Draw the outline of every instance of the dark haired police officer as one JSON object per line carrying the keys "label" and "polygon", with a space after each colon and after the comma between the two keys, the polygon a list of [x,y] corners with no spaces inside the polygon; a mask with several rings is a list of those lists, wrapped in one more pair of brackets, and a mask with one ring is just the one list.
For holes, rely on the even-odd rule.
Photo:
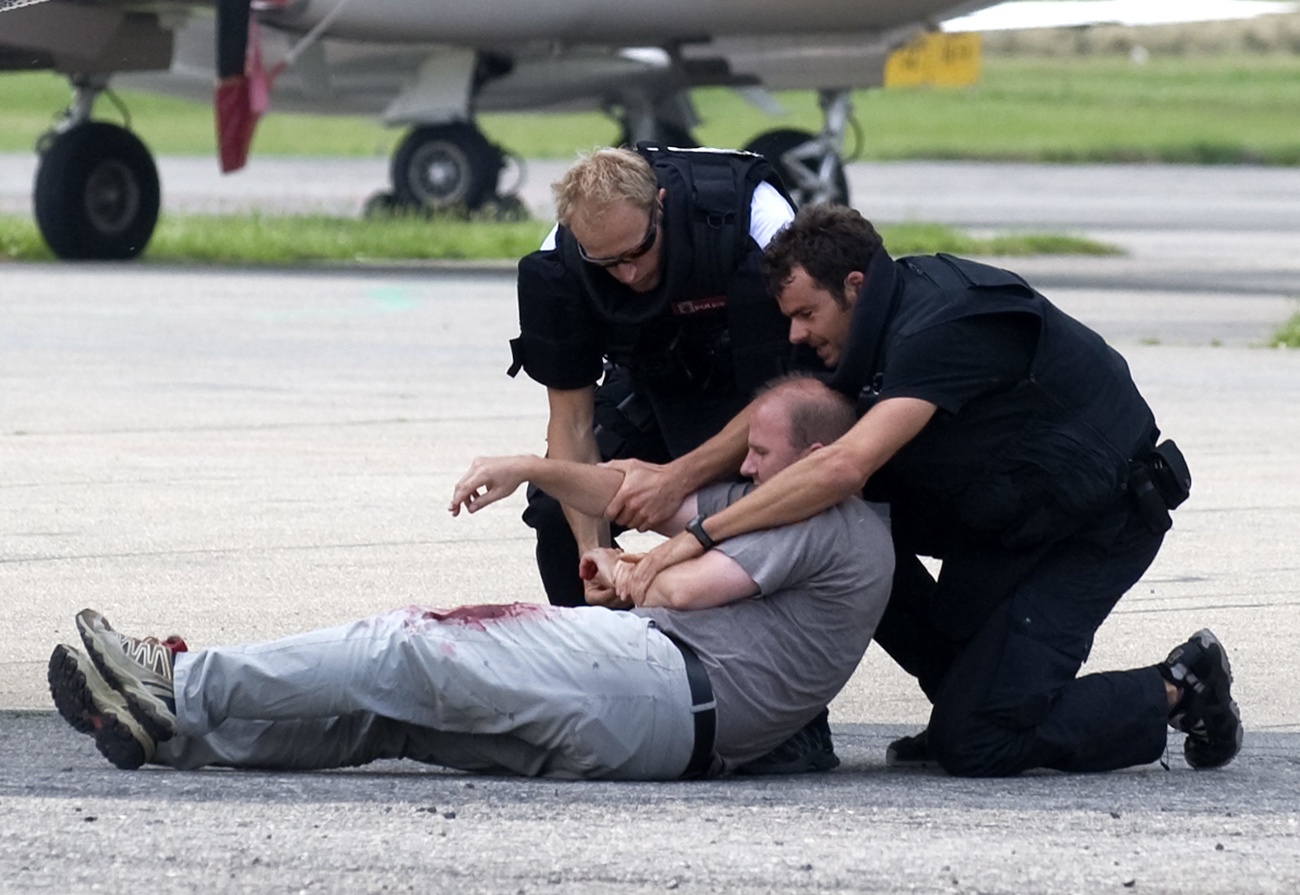
{"label": "dark haired police officer", "polygon": [[[1062,312],[1014,273],[948,255],[890,258],[871,223],[850,208],[808,207],[768,245],[764,274],[789,322],[790,341],[810,346],[835,373],[829,385],[859,403],[860,420],[845,436],[773,477],[764,487],[655,549],[636,565],[627,593],[636,599],[644,578],[736,534],[794,522],[861,490],[889,502],[897,563],[891,600],[875,638],[919,683],[933,705],[927,730],[891,745],[890,764],[937,763],[954,775],[999,777],[1038,767],[1096,772],[1154,761],[1165,751],[1168,725],[1185,732],[1184,757],[1196,769],[1229,763],[1241,749],[1242,729],[1226,650],[1209,630],[1200,630],[1160,662],[1140,668],[1078,676],[1100,625],[1153,560],[1171,523],[1170,512],[1188,496],[1190,474],[1178,448],[1165,441],[1123,358],[1091,330]],[[943,560],[936,578],[920,563],[918,554]],[[621,519],[618,496],[606,512]],[[726,469],[703,470],[705,481]]]}

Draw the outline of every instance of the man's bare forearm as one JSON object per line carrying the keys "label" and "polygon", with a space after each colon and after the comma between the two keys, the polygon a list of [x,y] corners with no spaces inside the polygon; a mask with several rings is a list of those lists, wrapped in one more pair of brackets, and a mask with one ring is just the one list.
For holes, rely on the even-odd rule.
{"label": "man's bare forearm", "polygon": [[[572,462],[593,466],[599,463],[601,459],[593,428],[594,397],[591,388],[569,391],[548,390],[550,413],[547,429],[548,458],[563,462]],[[536,485],[558,500],[576,540],[580,554],[590,549],[611,546],[612,538],[608,523],[602,515],[608,500],[594,513],[586,513],[543,483],[533,480]]]}
{"label": "man's bare forearm", "polygon": [[616,469],[554,458],[529,457],[525,466],[525,478],[574,511],[579,518],[603,522],[603,513],[623,481],[623,474]]}
{"label": "man's bare forearm", "polygon": [[613,543],[612,534],[607,519],[581,512],[568,503],[561,500],[561,509],[573,533],[580,554],[595,547],[610,547]]}

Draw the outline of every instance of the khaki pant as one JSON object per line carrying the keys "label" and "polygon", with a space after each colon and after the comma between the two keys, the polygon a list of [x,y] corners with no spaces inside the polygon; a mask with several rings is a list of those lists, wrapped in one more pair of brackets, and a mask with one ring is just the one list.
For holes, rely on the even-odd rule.
{"label": "khaki pant", "polygon": [[413,607],[267,643],[178,654],[175,671],[178,735],[161,745],[154,761],[184,769],[213,764],[241,767],[306,769],[351,766],[382,758],[404,758],[467,770],[574,778],[669,779],[682,775],[695,740],[689,686],[681,653],[647,618],[595,607],[565,608],[526,604],[467,607],[450,613]]}

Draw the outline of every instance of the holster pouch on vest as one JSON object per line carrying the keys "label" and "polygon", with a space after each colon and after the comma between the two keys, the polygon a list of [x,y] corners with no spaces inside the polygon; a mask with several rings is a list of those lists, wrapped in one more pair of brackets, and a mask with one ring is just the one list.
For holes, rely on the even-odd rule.
{"label": "holster pouch on vest", "polygon": [[607,365],[605,379],[595,396],[594,419],[594,436],[603,459],[620,459],[628,456],[628,444],[637,442],[656,425],[653,408],[647,399],[636,391],[632,377],[624,370]]}
{"label": "holster pouch on vest", "polygon": [[1156,534],[1164,533],[1172,527],[1170,511],[1182,504],[1190,494],[1191,476],[1184,457],[1174,441],[1168,440],[1154,447],[1149,455],[1130,463],[1128,487],[1149,528]]}
{"label": "holster pouch on vest", "polygon": [[1177,445],[1171,440],[1166,440],[1155,447],[1150,464],[1152,482],[1163,497],[1168,508],[1173,511],[1189,497],[1191,484],[1191,474],[1185,459]]}

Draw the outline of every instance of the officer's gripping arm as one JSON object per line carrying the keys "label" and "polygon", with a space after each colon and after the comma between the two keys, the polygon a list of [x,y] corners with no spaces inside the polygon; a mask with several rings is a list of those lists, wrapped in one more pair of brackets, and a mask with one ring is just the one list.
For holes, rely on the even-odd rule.
{"label": "officer's gripping arm", "polygon": [[746,407],[717,434],[691,452],[664,465],[649,464],[638,460],[611,461],[607,466],[618,469],[625,474],[623,484],[607,512],[607,517],[627,527],[644,531],[650,529],[660,530],[664,520],[678,509],[684,499],[709,483],[739,470],[746,453],[751,406]]}
{"label": "officer's gripping arm", "polygon": [[[794,463],[739,500],[704,521],[705,532],[716,542],[747,532],[793,523],[811,516],[861,491],[869,477],[924,428],[936,411],[935,405],[919,399],[900,397],[880,401],[842,438]],[[652,581],[665,569],[701,555],[704,550],[693,535],[683,532],[646,554],[632,569],[619,593],[635,602],[645,599]]]}
{"label": "officer's gripping arm", "polygon": [[[583,464],[597,464],[601,460],[594,432],[594,386],[570,390],[547,388],[549,414],[547,430],[547,456],[553,459]],[[604,503],[594,513],[582,510],[546,485],[534,480],[538,486],[561,502],[566,517],[577,541],[579,554],[596,547],[609,547],[612,543],[609,525],[601,515],[605,508]]]}

